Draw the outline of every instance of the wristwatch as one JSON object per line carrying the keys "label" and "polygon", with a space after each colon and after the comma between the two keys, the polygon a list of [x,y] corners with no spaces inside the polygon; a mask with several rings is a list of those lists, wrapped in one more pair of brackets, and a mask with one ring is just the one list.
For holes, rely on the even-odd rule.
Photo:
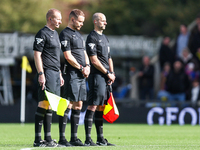
{"label": "wristwatch", "polygon": [[106,74],[107,76],[110,72],[108,69]]}
{"label": "wristwatch", "polygon": [[84,66],[80,65],[80,69],[79,69],[81,73],[83,71],[83,67]]}
{"label": "wristwatch", "polygon": [[42,75],[43,73],[44,72],[39,72],[38,75]]}

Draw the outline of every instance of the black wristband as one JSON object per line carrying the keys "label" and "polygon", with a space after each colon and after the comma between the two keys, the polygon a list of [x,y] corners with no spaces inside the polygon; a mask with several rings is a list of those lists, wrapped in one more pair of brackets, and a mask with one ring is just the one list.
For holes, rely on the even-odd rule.
{"label": "black wristband", "polygon": [[83,71],[83,67],[84,66],[80,65],[80,69],[79,69],[81,73]]}
{"label": "black wristband", "polygon": [[89,64],[87,64],[85,65],[91,67],[91,65]]}
{"label": "black wristband", "polygon": [[110,72],[110,73],[115,75],[115,72]]}

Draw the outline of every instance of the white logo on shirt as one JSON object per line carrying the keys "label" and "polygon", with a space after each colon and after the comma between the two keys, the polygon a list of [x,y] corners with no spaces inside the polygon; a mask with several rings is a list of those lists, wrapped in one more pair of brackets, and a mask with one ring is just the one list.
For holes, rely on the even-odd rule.
{"label": "white logo on shirt", "polygon": [[63,41],[61,41],[61,43],[65,48],[67,45],[67,40]]}
{"label": "white logo on shirt", "polygon": [[108,45],[108,53],[110,53],[110,47]]}
{"label": "white logo on shirt", "polygon": [[88,45],[89,45],[91,49],[93,49],[95,45],[94,43],[88,43]]}
{"label": "white logo on shirt", "polygon": [[44,40],[40,38],[36,38],[37,42],[38,45],[40,43]]}
{"label": "white logo on shirt", "polygon": [[100,43],[102,40],[99,40]]}

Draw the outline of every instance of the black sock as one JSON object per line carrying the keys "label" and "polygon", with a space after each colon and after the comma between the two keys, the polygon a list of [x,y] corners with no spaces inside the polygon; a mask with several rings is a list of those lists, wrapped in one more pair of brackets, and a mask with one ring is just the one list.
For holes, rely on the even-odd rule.
{"label": "black sock", "polygon": [[79,121],[80,115],[81,110],[76,110],[72,109],[71,118],[71,141],[73,141],[77,139],[77,133]]}
{"label": "black sock", "polygon": [[46,111],[46,109],[38,107],[35,114],[35,142],[37,142],[41,141],[41,130],[44,118]]}
{"label": "black sock", "polygon": [[87,141],[89,141],[91,138],[91,131],[92,127],[93,119],[94,112],[90,110],[87,110],[86,113],[84,121],[85,128],[86,140]]}
{"label": "black sock", "polygon": [[103,137],[103,111],[95,111],[95,124],[97,135],[97,140],[101,140]]}
{"label": "black sock", "polygon": [[60,141],[66,140],[65,139],[65,130],[67,122],[68,116],[68,114],[70,110],[71,109],[67,108],[63,117],[61,116],[59,116],[59,127]]}
{"label": "black sock", "polygon": [[51,130],[52,116],[52,110],[48,109],[46,112],[46,114],[44,118],[44,132],[45,136],[44,139],[48,142],[52,141],[51,136]]}

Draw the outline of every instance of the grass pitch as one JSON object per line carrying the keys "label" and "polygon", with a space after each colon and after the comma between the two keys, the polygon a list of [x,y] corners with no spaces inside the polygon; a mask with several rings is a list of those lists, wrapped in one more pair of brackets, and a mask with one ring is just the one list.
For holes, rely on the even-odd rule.
{"label": "grass pitch", "polygon": [[[17,124],[0,124],[0,149],[5,150],[27,150],[44,149],[49,150],[53,149],[57,150],[58,149],[62,150],[66,149],[81,150],[119,150],[123,149],[132,150],[132,149],[137,150],[145,149],[156,150],[163,150],[161,149],[168,150],[200,150],[200,126],[183,125],[185,126],[173,125],[169,126],[165,125],[161,126],[157,125],[153,125],[151,126],[143,124],[117,124],[104,124],[104,137],[108,139],[108,141],[117,145],[118,146],[112,147],[105,146],[101,147],[85,147],[49,148],[33,148],[34,134],[34,124],[23,124],[25,125]],[[59,140],[58,127],[58,123],[52,123],[52,138],[58,140]],[[78,136],[84,143],[85,137],[84,125],[80,125],[78,131]],[[68,141],[70,138],[70,124],[67,124],[66,131],[66,137]],[[95,142],[96,140],[96,134],[95,127],[93,124],[92,133],[92,137]]]}

